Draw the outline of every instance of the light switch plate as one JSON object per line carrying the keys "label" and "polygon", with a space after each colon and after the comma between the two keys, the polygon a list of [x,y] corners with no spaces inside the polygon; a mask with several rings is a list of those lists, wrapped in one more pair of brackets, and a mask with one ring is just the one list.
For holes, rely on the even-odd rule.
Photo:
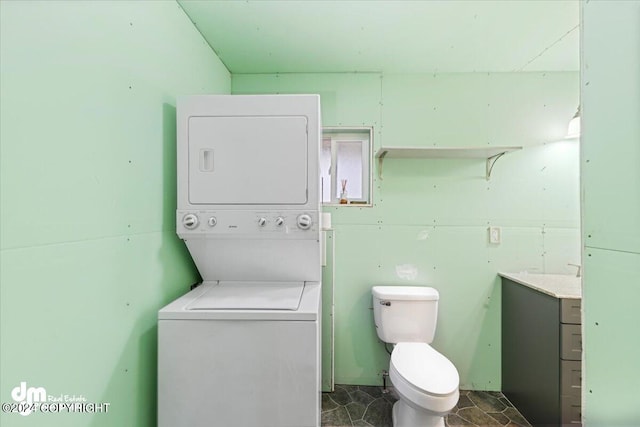
{"label": "light switch plate", "polygon": [[501,228],[492,226],[493,227],[489,227],[489,242],[492,244],[500,244],[501,242]]}

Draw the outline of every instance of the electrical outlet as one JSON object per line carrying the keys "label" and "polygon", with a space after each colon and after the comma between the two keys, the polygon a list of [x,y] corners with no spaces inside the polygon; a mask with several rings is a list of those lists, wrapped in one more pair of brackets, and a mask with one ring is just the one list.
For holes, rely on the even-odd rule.
{"label": "electrical outlet", "polygon": [[493,227],[489,227],[489,242],[492,244],[500,244],[501,242],[501,228],[492,226]]}

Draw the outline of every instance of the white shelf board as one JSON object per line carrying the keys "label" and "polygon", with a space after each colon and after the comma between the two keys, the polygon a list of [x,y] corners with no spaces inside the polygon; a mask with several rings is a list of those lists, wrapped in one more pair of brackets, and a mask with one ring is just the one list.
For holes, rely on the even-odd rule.
{"label": "white shelf board", "polygon": [[375,158],[480,158],[487,159],[495,156],[501,154],[522,149],[521,146],[505,146],[501,147],[381,147],[376,153]]}
{"label": "white shelf board", "polygon": [[486,159],[486,180],[490,179],[491,172],[496,161],[504,154],[522,149],[522,146],[503,146],[501,147],[382,147],[376,152],[375,156],[378,160],[378,170],[379,178],[382,179],[382,171],[383,161],[385,158],[406,159]]}

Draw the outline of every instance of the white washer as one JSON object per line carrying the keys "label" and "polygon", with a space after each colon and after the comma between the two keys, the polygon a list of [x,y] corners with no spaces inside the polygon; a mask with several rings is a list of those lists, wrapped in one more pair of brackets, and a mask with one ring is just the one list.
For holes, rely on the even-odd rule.
{"label": "white washer", "polygon": [[243,96],[189,96],[179,100],[177,109],[178,147],[178,206],[176,220],[178,234],[185,242],[203,279],[203,284],[159,311],[158,402],[158,427],[241,426],[318,426],[320,422],[321,288],[318,161],[320,145],[320,111],[318,95],[277,95]]}
{"label": "white washer", "polygon": [[[271,284],[267,287],[259,283],[221,283],[204,284],[161,310],[159,314],[159,342],[160,350],[158,363],[159,379],[159,426],[317,426],[319,417],[320,315],[320,284],[316,282]],[[220,308],[226,304],[235,308]]]}

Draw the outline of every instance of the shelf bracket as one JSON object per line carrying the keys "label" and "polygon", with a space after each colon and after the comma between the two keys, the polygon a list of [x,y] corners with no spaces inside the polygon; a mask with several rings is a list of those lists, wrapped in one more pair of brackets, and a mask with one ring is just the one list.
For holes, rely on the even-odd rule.
{"label": "shelf bracket", "polygon": [[490,179],[492,170],[495,164],[499,158],[503,156],[507,152],[503,152],[487,158],[486,161],[486,180],[489,181]]}
{"label": "shelf bracket", "polygon": [[378,176],[380,180],[383,180],[383,161],[385,156],[387,155],[388,151],[385,151],[381,153],[378,158]]}

